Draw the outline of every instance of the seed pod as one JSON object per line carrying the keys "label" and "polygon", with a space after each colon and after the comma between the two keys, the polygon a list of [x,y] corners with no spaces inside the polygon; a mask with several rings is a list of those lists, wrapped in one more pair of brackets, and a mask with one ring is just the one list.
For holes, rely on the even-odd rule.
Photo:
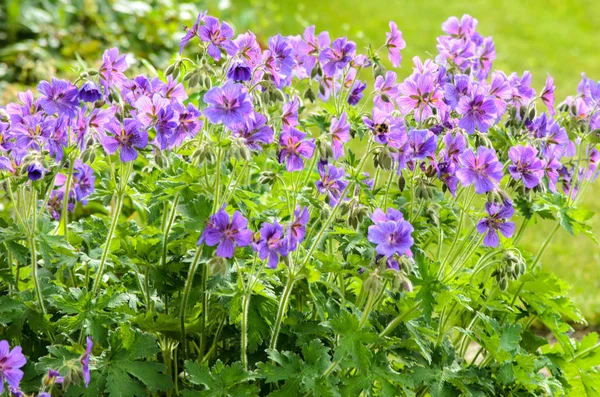
{"label": "seed pod", "polygon": [[314,93],[310,87],[309,87],[304,94],[304,98],[310,100],[311,103],[314,103],[316,99],[316,97]]}
{"label": "seed pod", "polygon": [[318,140],[318,148],[321,160],[322,159],[327,159],[333,156],[332,150],[329,144],[324,138],[325,137],[320,137]]}
{"label": "seed pod", "polygon": [[385,94],[381,94],[380,97],[381,98],[383,102],[388,103],[392,102],[391,101],[389,97]]}
{"label": "seed pod", "polygon": [[499,280],[499,287],[502,291],[506,291],[506,290],[508,287],[508,281],[506,277],[504,277]]}
{"label": "seed pod", "polygon": [[375,79],[380,76],[382,76],[382,78],[385,74],[385,68],[382,67],[381,64],[377,63],[375,63],[373,67],[373,71],[374,79]]}
{"label": "seed pod", "polygon": [[175,68],[175,64],[170,64],[165,71],[165,76],[168,76],[172,74]]}
{"label": "seed pod", "polygon": [[534,105],[530,111],[528,117],[529,120],[533,120],[536,116],[536,109]]}
{"label": "seed pod", "polygon": [[266,171],[261,173],[260,174],[258,180],[259,184],[272,185],[275,181],[277,178],[277,174],[271,171]]}
{"label": "seed pod", "polygon": [[400,191],[400,192],[404,192],[404,190],[406,186],[406,180],[403,174],[404,173],[401,173],[398,179],[398,187]]}

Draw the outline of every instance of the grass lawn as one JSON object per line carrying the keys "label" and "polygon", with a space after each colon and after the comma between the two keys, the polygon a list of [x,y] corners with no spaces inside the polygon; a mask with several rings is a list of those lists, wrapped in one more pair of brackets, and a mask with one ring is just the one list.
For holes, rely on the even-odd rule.
{"label": "grass lawn", "polygon": [[[479,32],[485,36],[493,35],[497,53],[495,68],[510,72],[515,71],[521,74],[525,69],[533,72],[535,89],[541,89],[548,73],[555,78],[557,102],[575,92],[581,73],[585,71],[591,78],[600,79],[600,31],[596,22],[600,19],[600,2],[585,0],[552,0],[504,1],[462,0],[449,2],[430,0],[408,1],[378,1],[348,0],[335,2],[308,0],[296,2],[288,1],[276,2],[263,1],[233,1],[231,7],[222,13],[225,18],[230,15],[238,22],[238,29],[249,28],[266,36],[278,33],[287,34],[300,34],[305,26],[315,23],[318,32],[322,27],[329,27],[332,38],[346,35],[364,48],[368,43],[377,46],[383,43],[390,19],[396,21],[407,43],[407,49],[403,51],[403,67],[398,74],[403,78],[411,73],[412,56],[426,57],[436,52],[436,38],[441,32],[441,24],[450,16],[468,13],[479,20]],[[585,236],[571,236],[561,230],[544,256],[543,265],[571,284],[573,296],[591,323],[600,323],[600,254],[600,248]],[[534,254],[555,225],[550,222],[542,222],[530,226],[523,240],[526,248]],[[600,202],[594,198],[600,193],[600,187],[597,183],[588,190],[583,206],[595,212],[600,212]],[[600,214],[591,220],[596,234],[600,234]]]}

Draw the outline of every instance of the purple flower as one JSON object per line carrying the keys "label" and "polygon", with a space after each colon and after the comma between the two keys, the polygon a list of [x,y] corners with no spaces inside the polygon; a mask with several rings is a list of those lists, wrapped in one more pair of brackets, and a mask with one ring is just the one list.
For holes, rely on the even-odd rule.
{"label": "purple flower", "polygon": [[184,48],[187,44],[193,37],[198,35],[198,31],[200,27],[200,25],[203,21],[207,13],[204,11],[198,14],[196,22],[191,29],[185,27],[186,33],[180,42],[180,49],[179,53],[182,54]]}
{"label": "purple flower", "polygon": [[320,54],[319,58],[323,65],[323,70],[327,76],[332,77],[336,75],[338,71],[344,68],[352,59],[355,53],[356,48],[356,44],[344,37],[334,40],[330,48],[325,48]]}
{"label": "purple flower", "polygon": [[295,64],[294,51],[288,39],[279,34],[276,36],[270,37],[268,41],[268,49],[264,54],[263,58],[266,66],[270,73],[272,74],[276,84],[279,88],[282,79],[283,80],[292,74],[292,70]]}
{"label": "purple flower", "polygon": [[498,161],[494,149],[489,149],[480,145],[477,151],[477,156],[470,148],[459,156],[459,164],[461,167],[456,173],[457,177],[464,186],[474,185],[476,193],[481,194],[491,191],[500,181],[503,175],[502,170],[502,164]]}
{"label": "purple flower", "polygon": [[409,132],[408,136],[408,140],[411,150],[411,154],[413,159],[423,159],[427,157],[435,156],[435,152],[437,147],[437,138],[430,130],[424,130],[414,129]]}
{"label": "purple flower", "polygon": [[33,181],[36,181],[42,178],[45,172],[45,168],[38,162],[32,162],[27,168],[27,170],[28,178]]}
{"label": "purple flower", "polygon": [[23,372],[20,368],[26,364],[26,359],[21,350],[21,346],[16,346],[11,351],[7,340],[0,340],[0,394],[2,394],[4,387],[4,382],[8,383],[9,387],[13,389],[18,389],[20,382],[23,377]]}
{"label": "purple flower", "polygon": [[494,100],[497,110],[497,117],[500,118],[504,114],[506,110],[508,105],[508,101],[512,98],[512,88],[505,74],[501,72],[495,72],[492,76],[492,83],[489,89],[488,93]]}
{"label": "purple flower", "polygon": [[406,42],[403,40],[401,31],[399,31],[396,23],[390,20],[389,26],[391,31],[386,33],[386,41],[385,45],[388,49],[388,57],[391,62],[393,67],[399,67],[401,63],[402,59],[401,55],[400,50],[406,48]]}
{"label": "purple flower", "polygon": [[141,149],[147,146],[148,140],[148,136],[146,131],[138,121],[133,119],[125,119],[123,127],[115,118],[104,126],[106,131],[110,133],[102,137],[101,143],[105,150],[109,154],[113,154],[120,149],[120,158],[122,162],[128,162],[136,159],[138,154],[135,148]]}
{"label": "purple flower", "polygon": [[396,118],[387,112],[375,107],[372,112],[372,118],[363,117],[363,123],[373,132],[375,141],[381,144],[387,144],[393,147],[398,148],[402,146],[407,140],[406,129],[403,118]]}
{"label": "purple flower", "polygon": [[270,126],[267,123],[267,118],[263,115],[255,112],[248,116],[245,123],[237,124],[231,128],[233,135],[240,138],[243,138],[247,147],[253,150],[262,151],[262,145],[267,145],[273,142],[274,138],[274,133]]}
{"label": "purple flower", "polygon": [[549,154],[543,161],[544,172],[547,178],[548,182],[548,187],[551,192],[555,193],[557,192],[556,185],[559,179],[559,170],[563,167],[559,160],[555,155]]}
{"label": "purple flower", "polygon": [[513,222],[509,222],[508,219],[512,217],[514,213],[514,209],[510,203],[505,203],[501,204],[497,203],[487,202],[486,205],[488,216],[479,221],[476,227],[479,234],[486,234],[483,241],[484,246],[495,248],[499,243],[499,238],[498,231],[500,231],[505,238],[511,238],[515,229],[515,225]]}
{"label": "purple flower", "polygon": [[282,123],[284,128],[290,127],[294,127],[298,125],[298,112],[300,104],[298,98],[294,96],[291,101],[287,102],[283,105],[282,112]]}
{"label": "purple flower", "polygon": [[37,87],[38,90],[42,95],[39,101],[40,106],[42,107],[47,114],[52,115],[57,113],[60,115],[64,114],[70,117],[74,117],[79,104],[78,99],[78,89],[68,81],[53,78],[51,83],[42,80]]}
{"label": "purple flower", "polygon": [[62,384],[64,381],[64,379],[59,372],[53,369],[50,369],[47,374],[44,378],[43,381],[44,385],[49,386],[56,384]]}
{"label": "purple flower", "polygon": [[545,103],[548,108],[550,114],[553,115],[555,114],[554,104],[555,100],[555,95],[554,97],[556,87],[554,85],[554,81],[552,77],[548,74],[546,81],[544,90],[540,96],[541,100]]}
{"label": "purple flower", "polygon": [[512,88],[512,100],[514,105],[518,108],[523,105],[527,106],[535,97],[535,90],[531,86],[532,80],[532,76],[529,71],[525,71],[520,79],[516,73],[511,74],[508,79],[510,84]]}
{"label": "purple flower", "polygon": [[357,80],[352,88],[348,97],[347,101],[349,105],[354,106],[362,99],[363,93],[363,92],[366,88],[366,84],[363,82],[359,80]]}
{"label": "purple flower", "polygon": [[493,99],[482,94],[475,94],[470,96],[465,96],[460,99],[456,107],[457,112],[462,115],[458,125],[470,134],[474,133],[476,129],[482,132],[486,132],[495,122],[497,113],[497,109]]}
{"label": "purple flower", "polygon": [[333,117],[331,124],[330,129],[332,144],[332,148],[333,156],[336,160],[340,157],[344,155],[344,144],[350,140],[350,126],[347,120],[347,115],[344,111],[339,119]]}
{"label": "purple flower", "polygon": [[307,206],[302,208],[298,205],[294,212],[294,218],[292,222],[288,227],[287,231],[289,252],[295,251],[297,247],[304,239],[306,232],[306,226],[310,218]]}
{"label": "purple flower", "polygon": [[183,142],[185,138],[193,138],[202,127],[203,123],[199,118],[201,114],[199,110],[191,103],[188,103],[187,107],[185,107],[179,103],[173,104],[173,108],[176,113],[175,119],[177,124],[173,132],[172,143],[173,146],[178,146]]}
{"label": "purple flower", "polygon": [[91,377],[90,376],[89,361],[93,346],[93,342],[90,336],[86,336],[86,349],[84,353],[80,358],[80,362],[82,366],[84,382],[85,382],[85,387],[88,388]]}
{"label": "purple flower", "polygon": [[243,62],[241,61],[235,61],[229,69],[227,73],[227,78],[236,82],[247,81],[251,80],[252,76],[252,69]]}
{"label": "purple flower", "polygon": [[83,85],[79,91],[78,95],[79,99],[85,102],[94,102],[102,98],[102,93],[100,89],[94,82],[88,81]]}
{"label": "purple flower", "polygon": [[214,17],[208,16],[203,19],[205,24],[198,29],[198,36],[202,41],[210,43],[207,49],[207,52],[214,60],[219,61],[221,57],[221,49],[225,50],[227,54],[234,55],[237,51],[237,47],[234,42],[230,40],[234,35],[233,29],[225,22],[220,24],[218,19]]}
{"label": "purple flower", "polygon": [[260,239],[252,246],[258,253],[260,259],[264,260],[268,258],[268,266],[273,269],[277,268],[277,265],[279,261],[279,256],[287,256],[288,252],[288,240],[284,238],[284,228],[276,221],[272,224],[265,222],[260,230]]}
{"label": "purple flower", "polygon": [[478,23],[477,19],[475,19],[468,14],[464,14],[459,22],[458,17],[452,16],[446,21],[442,24],[442,30],[447,34],[456,38],[462,38],[469,37],[474,34]]}
{"label": "purple flower", "polygon": [[409,114],[414,111],[415,121],[420,122],[428,118],[433,115],[433,108],[441,112],[445,110],[446,106],[443,101],[443,92],[435,86],[433,76],[429,74],[414,74],[408,78],[399,86],[400,96],[396,101],[401,112],[405,115]]}
{"label": "purple flower", "polygon": [[516,180],[523,180],[524,186],[531,189],[537,186],[540,182],[544,174],[544,167],[541,160],[536,157],[538,153],[537,149],[529,145],[524,146],[519,146],[511,147],[508,153],[508,156],[512,162],[508,169],[512,177]]}
{"label": "purple flower", "polygon": [[437,169],[438,177],[444,184],[448,189],[453,196],[455,196],[458,183],[458,179],[456,176],[456,163],[446,157],[441,157],[444,159],[436,164]]}
{"label": "purple flower", "polygon": [[138,111],[137,118],[145,127],[149,127],[154,125],[157,121],[159,112],[163,109],[170,104],[170,101],[159,94],[154,94],[151,99],[147,96],[141,96],[135,103],[135,107]]}
{"label": "purple flower", "polygon": [[305,140],[307,134],[292,127],[289,127],[281,133],[279,143],[281,148],[279,154],[279,163],[286,162],[286,168],[288,172],[299,171],[303,170],[304,166],[304,162],[302,158],[311,159],[314,153],[315,147],[314,139]]}
{"label": "purple flower", "polygon": [[209,246],[214,246],[218,244],[216,255],[225,258],[230,258],[234,256],[235,246],[244,247],[250,244],[252,237],[252,232],[247,229],[248,222],[239,211],[235,211],[231,219],[229,215],[223,207],[215,214],[211,217],[198,242],[198,245],[205,243]]}
{"label": "purple flower", "polygon": [[243,123],[247,115],[251,113],[253,109],[252,104],[244,86],[240,84],[229,81],[221,87],[214,87],[207,92],[204,96],[204,102],[209,105],[204,111],[205,115],[211,123],[223,123],[228,126],[238,123]]}
{"label": "purple flower", "polygon": [[387,215],[380,209],[376,209],[370,217],[375,224],[368,227],[368,240],[372,243],[377,244],[376,251],[378,254],[390,257],[396,254],[402,255],[409,251],[414,242],[411,234],[414,230],[411,224],[403,218],[402,213],[396,210],[389,209]]}
{"label": "purple flower", "polygon": [[153,91],[161,94],[165,98],[169,99],[172,105],[178,104],[186,100],[188,96],[183,85],[175,80],[169,75],[166,83],[155,77],[152,81]]}
{"label": "purple flower", "polygon": [[76,200],[81,202],[85,205],[87,201],[84,199],[88,196],[94,191],[95,185],[95,181],[94,170],[88,165],[77,159],[74,165],[72,180],[72,187],[75,193]]}
{"label": "purple flower", "polygon": [[448,104],[452,109],[456,108],[461,98],[466,96],[470,96],[472,91],[471,81],[469,76],[460,74],[454,76],[454,84],[450,83],[446,83],[444,86],[444,91],[445,99]]}
{"label": "purple flower", "polygon": [[262,54],[259,44],[258,44],[255,36],[252,32],[248,32],[239,35],[234,41],[234,42],[238,49],[237,56],[241,59],[247,64],[252,67],[256,67],[260,63]]}
{"label": "purple flower", "polygon": [[395,107],[393,101],[397,99],[399,92],[399,87],[396,83],[396,73],[389,71],[385,73],[385,78],[382,76],[377,76],[374,87],[377,94],[374,101],[375,105],[381,109],[389,112],[393,111]]}
{"label": "purple flower", "polygon": [[[61,190],[53,190],[50,195],[47,206],[49,212],[54,220],[58,221],[61,217],[61,212],[63,208],[63,202],[65,194],[63,189]],[[70,193],[69,200],[67,204],[67,209],[69,212],[73,212],[75,208],[75,203],[72,201],[73,197]]]}
{"label": "purple flower", "polygon": [[337,204],[343,191],[348,186],[348,181],[344,181],[345,172],[342,166],[338,168],[332,165],[326,163],[324,164],[320,162],[318,166],[319,175],[321,179],[315,182],[318,191],[322,194],[327,194],[329,198],[329,205],[333,207]]}
{"label": "purple flower", "polygon": [[458,131],[454,137],[452,132],[447,132],[443,139],[445,147],[440,153],[441,156],[449,159],[456,164],[458,160],[459,155],[463,153],[466,148],[466,140],[464,136]]}
{"label": "purple flower", "polygon": [[99,70],[100,82],[104,87],[104,95],[108,96],[110,87],[114,86],[120,89],[125,81],[127,80],[123,72],[127,70],[128,67],[125,55],[120,55],[118,48],[112,48],[105,51],[103,55],[103,62]]}

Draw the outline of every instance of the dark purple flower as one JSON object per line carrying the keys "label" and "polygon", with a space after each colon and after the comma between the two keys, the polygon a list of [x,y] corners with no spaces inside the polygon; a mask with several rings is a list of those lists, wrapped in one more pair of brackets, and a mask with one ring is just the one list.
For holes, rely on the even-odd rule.
{"label": "dark purple flower", "polygon": [[252,237],[252,232],[247,229],[248,222],[239,211],[235,211],[231,219],[229,215],[223,207],[215,214],[211,217],[198,242],[198,245],[205,243],[209,246],[214,246],[218,244],[216,255],[225,258],[229,258],[233,257],[236,246],[240,247],[244,247],[250,244]]}
{"label": "dark purple flower", "polygon": [[77,159],[75,161],[72,178],[72,187],[75,193],[76,200],[85,205],[88,202],[84,199],[91,194],[92,194],[95,188],[95,181],[94,170],[88,165]]}
{"label": "dark purple flower", "polygon": [[237,51],[237,47],[234,42],[230,39],[234,36],[234,32],[230,25],[225,22],[219,23],[219,20],[214,17],[208,16],[204,18],[204,25],[198,29],[198,36],[202,41],[210,43],[207,49],[207,52],[214,60],[219,61],[221,57],[221,49],[225,50],[228,55],[234,55]]}
{"label": "dark purple flower", "polygon": [[168,148],[172,148],[174,145],[173,133],[178,124],[175,117],[175,113],[172,106],[169,105],[159,110],[155,126],[156,134],[155,141],[163,151]]}
{"label": "dark purple flower", "polygon": [[252,69],[243,62],[241,61],[235,61],[229,69],[227,73],[227,78],[236,82],[247,81],[251,80],[252,76]]}
{"label": "dark purple flower", "polygon": [[516,180],[523,180],[524,186],[531,189],[537,186],[540,182],[544,174],[544,168],[541,160],[537,158],[538,150],[529,145],[525,146],[517,146],[511,147],[508,153],[508,156],[512,162],[508,169],[512,177]]}
{"label": "dark purple flower", "polygon": [[407,140],[406,129],[403,118],[395,118],[390,113],[375,107],[372,112],[372,118],[363,117],[363,123],[373,132],[375,142],[382,144],[387,144],[393,147],[398,148],[402,146]]}
{"label": "dark purple flower", "polygon": [[18,390],[20,382],[23,377],[23,372],[20,368],[26,364],[26,359],[21,350],[21,346],[16,346],[11,350],[7,340],[0,340],[0,394],[2,394],[4,387],[4,382],[8,383],[9,387]]}
{"label": "dark purple flower", "polygon": [[385,45],[388,49],[388,57],[391,62],[393,67],[399,67],[401,63],[402,59],[401,55],[400,50],[406,48],[406,42],[403,40],[401,31],[399,31],[396,23],[390,20],[389,26],[391,31],[386,33],[386,41]]}
{"label": "dark purple flower", "polygon": [[240,84],[229,81],[221,87],[214,87],[207,92],[204,96],[204,102],[209,105],[204,111],[205,115],[211,123],[223,123],[228,126],[238,123],[243,123],[246,116],[252,112],[253,108],[252,104],[244,86]]}
{"label": "dark purple flower", "polygon": [[337,160],[340,157],[344,155],[344,144],[350,140],[350,126],[347,120],[347,115],[344,111],[338,120],[335,116],[332,120],[330,128],[332,147],[333,158]]}
{"label": "dark purple flower", "polygon": [[39,101],[40,106],[42,107],[47,114],[52,115],[57,113],[61,115],[66,115],[70,117],[74,117],[79,104],[78,99],[78,88],[70,83],[70,82],[53,78],[51,83],[42,80],[37,87],[37,89],[42,95]]}
{"label": "dark purple flower", "polygon": [[78,93],[79,99],[85,102],[94,102],[102,98],[102,93],[100,89],[94,82],[88,81],[81,88]]}
{"label": "dark purple flower", "polygon": [[412,129],[408,134],[408,140],[411,150],[411,155],[413,159],[423,159],[431,156],[435,156],[435,152],[437,147],[437,138],[430,130],[426,130]]}
{"label": "dark purple flower", "polygon": [[551,116],[555,114],[554,104],[555,100],[555,91],[556,87],[554,85],[554,81],[552,77],[548,74],[546,81],[544,90],[540,96],[541,100],[545,103]]}
{"label": "dark purple flower", "polygon": [[453,196],[455,196],[459,180],[456,176],[456,163],[448,158],[443,156],[441,161],[436,164],[437,169],[438,177],[444,184],[448,189]]}
{"label": "dark purple flower", "polygon": [[327,194],[329,198],[329,205],[333,207],[337,204],[343,191],[348,186],[348,181],[344,180],[345,172],[343,167],[336,167],[326,163],[324,164],[320,162],[318,168],[320,179],[314,183],[321,194]]}
{"label": "dark purple flower", "polygon": [[113,154],[120,149],[120,161],[127,162],[134,160],[138,157],[138,153],[135,148],[141,149],[147,146],[148,140],[148,134],[141,124],[137,120],[131,119],[125,119],[123,127],[115,118],[104,126],[107,133],[111,133],[102,137],[101,143],[105,150],[109,154]]}
{"label": "dark purple flower", "polygon": [[203,21],[207,13],[204,11],[198,14],[196,22],[191,29],[185,27],[186,33],[180,42],[180,49],[179,53],[182,53],[184,48],[187,44],[193,37],[198,35],[198,31],[200,27],[200,25]]}
{"label": "dark purple flower", "polygon": [[330,48],[326,48],[321,51],[319,58],[323,66],[323,70],[327,76],[332,77],[336,75],[338,71],[344,68],[352,59],[355,53],[356,48],[356,44],[344,37],[334,40]]}
{"label": "dark purple flower", "polygon": [[363,93],[363,92],[366,88],[366,84],[363,82],[359,80],[357,80],[352,88],[348,97],[347,101],[349,105],[354,106],[362,99]]}
{"label": "dark purple flower", "polygon": [[499,243],[499,238],[498,231],[500,231],[505,238],[511,238],[515,229],[515,225],[513,222],[509,222],[508,219],[512,217],[514,213],[514,209],[510,203],[499,204],[501,203],[486,202],[486,211],[488,212],[488,216],[479,221],[476,227],[479,234],[486,234],[483,241],[484,246],[495,248]]}
{"label": "dark purple flower", "polygon": [[279,260],[279,256],[287,256],[288,252],[288,240],[284,236],[284,228],[276,221],[272,224],[265,222],[260,230],[260,239],[252,246],[258,253],[260,259],[264,260],[268,258],[268,266],[273,269],[277,268]]}
{"label": "dark purple flower", "polygon": [[497,109],[493,99],[482,94],[476,94],[469,96],[465,96],[460,99],[456,108],[457,112],[462,115],[458,125],[470,134],[474,133],[476,129],[482,132],[486,132],[496,121]]}
{"label": "dark purple flower", "polygon": [[93,346],[93,342],[90,336],[86,336],[86,349],[84,353],[81,357],[80,362],[82,366],[83,376],[86,389],[89,385],[90,379],[91,379],[90,375],[89,362]]}
{"label": "dark purple flower", "polygon": [[314,153],[315,147],[314,139],[305,140],[307,134],[292,127],[289,127],[282,132],[279,142],[280,146],[279,159],[279,163],[286,163],[286,168],[288,172],[299,171],[303,170],[304,166],[303,158],[311,159]]}
{"label": "dark purple flower", "polygon": [[489,149],[480,145],[477,151],[477,156],[470,148],[459,156],[459,163],[461,167],[455,174],[464,186],[474,185],[476,193],[481,194],[486,193],[494,189],[501,179],[503,175],[502,171],[503,167],[497,158],[494,149]]}
{"label": "dark purple flower", "polygon": [[414,242],[411,234],[414,229],[410,223],[404,219],[401,212],[391,209],[388,210],[388,214],[386,214],[380,209],[376,209],[370,217],[375,224],[368,227],[368,240],[372,243],[377,244],[376,251],[378,254],[390,257],[396,254],[402,255],[409,251]]}
{"label": "dark purple flower", "polygon": [[294,212],[294,216],[293,220],[288,227],[287,231],[289,252],[295,251],[297,247],[304,239],[306,232],[306,226],[308,223],[310,217],[307,207],[301,207],[298,205]]}
{"label": "dark purple flower", "polygon": [[234,125],[231,129],[234,136],[243,138],[247,147],[253,150],[262,151],[262,145],[267,145],[273,142],[274,138],[274,133],[270,126],[267,123],[267,119],[264,115],[254,112],[246,118],[246,122],[244,123]]}
{"label": "dark purple flower", "polygon": [[27,168],[27,170],[28,178],[33,181],[36,181],[42,178],[45,172],[45,168],[38,162],[32,162]]}
{"label": "dark purple flower", "polygon": [[104,87],[104,95],[108,97],[110,87],[114,86],[120,89],[125,81],[127,80],[123,72],[127,70],[128,66],[125,55],[120,55],[117,47],[105,51],[103,55],[103,62],[99,70],[100,82]]}

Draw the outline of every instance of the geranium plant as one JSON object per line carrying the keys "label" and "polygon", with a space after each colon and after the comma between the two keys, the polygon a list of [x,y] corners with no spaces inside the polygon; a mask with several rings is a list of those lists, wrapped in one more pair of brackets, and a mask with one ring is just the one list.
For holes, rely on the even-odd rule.
{"label": "geranium plant", "polygon": [[[586,222],[592,215],[578,204],[597,174],[600,121],[600,84],[583,76],[575,95],[555,106],[553,79],[536,92],[529,72],[507,74],[491,69],[496,55],[492,38],[479,35],[474,17],[451,18],[443,24],[436,59],[413,58],[413,73],[402,82],[385,64],[400,67],[405,41],[393,21],[381,47],[361,50],[350,38],[333,38],[311,26],[300,36],[274,36],[261,44],[251,31],[236,35],[230,25],[202,12],[181,41],[180,54],[163,74],[130,76],[126,57],[116,47],[105,51],[100,68],[83,68],[75,82],[52,78],[0,109],[0,174],[2,214],[0,221],[0,393],[45,395],[134,396],[156,395],[445,396],[597,395],[600,389],[598,335],[592,333],[579,342],[570,338],[570,323],[585,321],[567,296],[567,284],[542,269],[541,258],[559,228],[596,239]],[[543,219],[552,225],[538,251],[528,253],[519,245],[526,229]],[[545,325],[557,343],[551,343],[531,330],[534,323]]]}

